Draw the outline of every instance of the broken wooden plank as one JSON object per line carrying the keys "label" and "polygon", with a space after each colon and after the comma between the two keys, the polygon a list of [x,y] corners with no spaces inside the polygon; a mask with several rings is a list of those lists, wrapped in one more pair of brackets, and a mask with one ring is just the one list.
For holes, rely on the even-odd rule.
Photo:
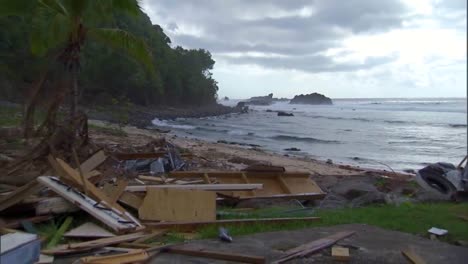
{"label": "broken wooden plank", "polygon": [[72,238],[101,238],[112,237],[116,236],[114,234],[95,224],[91,222],[87,222],[75,228],[64,234],[65,237]]}
{"label": "broken wooden plank", "polygon": [[286,251],[286,255],[280,259],[272,263],[282,263],[297,257],[304,257],[311,254],[331,246],[340,240],[353,235],[356,231],[344,231],[316,240],[312,241],[308,243]]}
{"label": "broken wooden plank", "polygon": [[0,211],[2,211],[20,202],[31,195],[38,192],[43,188],[36,180],[29,182],[29,183],[18,188],[0,200]]}
{"label": "broken wooden plank", "polygon": [[103,187],[103,191],[109,198],[109,202],[113,205],[114,205],[125,190],[128,184],[128,181],[124,179],[118,179],[116,185],[108,184],[107,184]]}
{"label": "broken wooden plank", "polygon": [[172,185],[154,185],[132,186],[127,186],[125,190],[132,192],[145,192],[149,188],[158,189],[156,188],[162,189],[166,189],[170,188],[177,189],[190,189],[194,190],[217,191],[237,191],[254,190],[263,188],[263,184],[199,184],[177,185],[178,184]]}
{"label": "broken wooden plank", "polygon": [[195,221],[209,221],[216,220],[216,193],[207,191],[197,190],[184,190],[168,188],[164,188],[164,189],[149,187],[147,193],[139,210],[139,218],[145,220],[176,221],[186,221],[190,220]]}
{"label": "broken wooden plank", "polygon": [[[109,206],[114,208],[122,214],[124,218],[129,218],[129,215],[124,208],[117,204],[112,204],[109,198],[105,194],[86,179],[85,180],[87,189],[89,190],[90,196],[100,202],[101,204]],[[81,186],[81,179],[76,170],[70,167],[67,163],[60,159],[56,159],[59,166],[64,173],[77,184]]]}
{"label": "broken wooden plank", "polygon": [[136,210],[138,210],[140,207],[143,201],[143,199],[135,194],[126,191],[124,192],[123,192],[118,201]]}
{"label": "broken wooden plank", "polygon": [[99,203],[75,189],[63,183],[55,177],[39,176],[38,181],[50,188],[61,196],[87,212],[105,224],[118,233],[134,230],[142,225],[136,220],[129,222],[128,218],[124,218],[121,213],[112,207],[108,208],[101,208],[97,206]]}
{"label": "broken wooden plank", "polygon": [[87,182],[83,171],[80,165],[80,164],[77,153],[76,152],[74,148],[72,146],[72,155],[76,164],[78,172],[82,182],[81,183],[82,186],[85,194],[88,195],[89,195],[87,188]]}
{"label": "broken wooden plank", "polygon": [[144,250],[132,250],[126,253],[115,254],[107,256],[98,256],[84,257],[80,259],[81,263],[86,264],[119,264],[136,263],[140,263],[145,261],[150,258],[149,254]]}
{"label": "broken wooden plank", "polygon": [[337,246],[333,246],[332,249],[332,257],[334,260],[341,261],[348,261],[350,260],[349,249],[344,247]]}
{"label": "broken wooden plank", "polygon": [[243,255],[245,254],[232,253],[208,250],[204,248],[199,247],[195,248],[196,247],[182,246],[171,246],[162,251],[166,252],[184,255],[199,257],[214,259],[247,263],[261,264],[266,263],[265,257],[261,256]]}
{"label": "broken wooden plank", "polygon": [[296,221],[318,221],[321,219],[318,217],[302,217],[298,218],[269,218],[247,219],[232,219],[209,221],[203,221],[195,222],[191,221],[185,222],[181,221],[175,222],[160,222],[156,223],[152,222],[145,222],[145,226],[153,228],[158,228],[184,230],[194,230],[200,227],[207,226],[230,225],[258,224],[275,224],[291,222]]}
{"label": "broken wooden plank", "polygon": [[162,229],[160,230],[155,230],[151,233],[144,237],[138,239],[133,242],[134,243],[145,243],[146,241],[153,240],[160,237],[164,236],[170,230]]}
{"label": "broken wooden plank", "polygon": [[48,198],[38,201],[36,205],[35,204],[35,209],[36,215],[57,214],[72,212],[77,212],[75,211],[81,210],[79,208],[62,197],[48,197]]}
{"label": "broken wooden plank", "polygon": [[402,254],[410,263],[415,264],[426,264],[426,261],[418,254],[411,248],[407,248],[409,249],[403,250],[401,252]]}
{"label": "broken wooden plank", "polygon": [[64,255],[74,253],[78,253],[100,248],[121,243],[135,240],[146,235],[142,232],[137,232],[139,233],[135,233],[124,235],[107,238],[98,239],[90,241],[68,244],[64,245],[60,245],[54,248],[50,249],[43,250],[42,253],[52,255]]}
{"label": "broken wooden plank", "polygon": [[80,168],[84,175],[90,172],[96,168],[104,162],[107,158],[103,150],[101,150],[97,152],[84,162],[80,165]]}

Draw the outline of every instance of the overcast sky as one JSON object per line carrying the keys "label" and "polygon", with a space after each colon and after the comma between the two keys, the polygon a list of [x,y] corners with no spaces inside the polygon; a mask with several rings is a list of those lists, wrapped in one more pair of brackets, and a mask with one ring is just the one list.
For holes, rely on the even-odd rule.
{"label": "overcast sky", "polygon": [[209,50],[216,62],[213,72],[215,78],[219,83],[219,97],[242,98],[273,93],[277,97],[292,97],[297,94],[319,92],[333,98],[402,97],[465,97],[467,82],[467,23],[466,0],[315,0],[144,0],[142,6],[154,24],[159,24],[171,39],[174,46],[180,45],[186,48],[203,48]]}

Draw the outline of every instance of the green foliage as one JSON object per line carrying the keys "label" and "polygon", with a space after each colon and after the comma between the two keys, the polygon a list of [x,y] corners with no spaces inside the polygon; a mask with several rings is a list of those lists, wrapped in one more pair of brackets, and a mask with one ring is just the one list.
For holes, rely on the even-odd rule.
{"label": "green foliage", "polygon": [[[351,208],[332,210],[318,210],[313,216],[321,217],[321,221],[294,221],[282,224],[252,224],[228,227],[231,235],[235,236],[263,232],[283,230],[294,230],[308,227],[325,226],[331,226],[335,225],[357,223],[373,225],[387,229],[422,235],[427,235],[427,230],[433,227],[443,228],[449,231],[448,235],[442,238],[450,243],[459,240],[468,240],[468,230],[466,221],[459,219],[456,215],[461,214],[468,211],[468,204],[438,203],[414,204],[409,203],[398,206],[389,205],[375,206],[356,208]],[[297,211],[293,214],[286,208],[269,208],[246,213],[239,216],[228,214],[222,218],[266,218],[311,216],[309,211]],[[199,231],[202,238],[211,238],[217,236],[217,228],[211,227],[200,229]]]}
{"label": "green foliage", "polygon": [[[80,102],[90,105],[111,105],[111,98],[128,98],[132,103],[142,105],[201,105],[215,103],[218,87],[210,72],[215,62],[208,51],[202,49],[196,50],[188,50],[180,47],[170,48],[171,41],[159,25],[152,25],[149,17],[140,10],[139,2],[134,0],[14,0],[0,0],[0,61],[0,85],[4,80],[10,84],[0,92],[0,98],[18,101],[22,99],[33,81],[37,80],[40,70],[50,59],[33,56],[33,54],[44,55],[55,58],[70,36],[74,36],[77,30],[75,17],[80,16],[87,29],[86,36],[87,41],[81,52],[81,66],[79,78]],[[48,77],[50,82],[63,76],[57,73]],[[23,16],[4,16],[21,14]],[[52,68],[61,66],[51,64]]]}

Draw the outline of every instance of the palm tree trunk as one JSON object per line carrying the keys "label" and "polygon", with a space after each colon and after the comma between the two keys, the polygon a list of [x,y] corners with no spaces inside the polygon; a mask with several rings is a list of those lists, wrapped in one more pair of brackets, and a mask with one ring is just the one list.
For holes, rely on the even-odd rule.
{"label": "palm tree trunk", "polygon": [[77,76],[78,74],[77,69],[73,68],[71,71],[71,78],[70,105],[70,121],[73,121],[77,114],[78,102],[79,93],[78,92],[78,81]]}

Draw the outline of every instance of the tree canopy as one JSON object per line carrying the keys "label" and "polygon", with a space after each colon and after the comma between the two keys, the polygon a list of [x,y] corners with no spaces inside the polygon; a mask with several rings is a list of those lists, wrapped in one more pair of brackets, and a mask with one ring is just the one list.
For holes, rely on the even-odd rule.
{"label": "tree canopy", "polygon": [[[215,63],[209,52],[203,49],[190,50],[179,47],[172,48],[170,40],[159,25],[153,25],[147,15],[138,9],[133,9],[137,16],[132,16],[117,9],[112,9],[111,14],[104,19],[96,20],[96,28],[109,30],[91,31],[87,33],[99,42],[91,42],[84,46],[82,53],[81,70],[78,81],[81,88],[80,102],[87,104],[110,104],[113,98],[127,98],[135,104],[148,105],[175,105],[184,106],[209,104],[215,102],[218,88],[216,81],[212,78],[211,71]],[[39,72],[46,62],[47,58],[35,56],[42,51],[40,44],[35,50],[31,46],[34,26],[43,23],[48,23],[48,30],[58,30],[54,23],[64,23],[45,16],[38,22],[38,16],[30,16],[23,17],[15,16],[0,17],[0,86],[0,98],[11,100],[20,100],[25,97],[29,87],[34,80],[38,78]],[[139,63],[132,59],[142,54],[132,54],[128,56],[108,47],[100,42],[112,45],[114,38],[123,32],[129,32],[133,35],[144,40],[151,54],[149,59],[151,67],[149,71],[146,63]],[[113,1],[123,4],[130,1]],[[53,1],[41,1],[48,4]],[[38,35],[43,39],[46,35]],[[54,75],[47,77],[53,79]]]}

